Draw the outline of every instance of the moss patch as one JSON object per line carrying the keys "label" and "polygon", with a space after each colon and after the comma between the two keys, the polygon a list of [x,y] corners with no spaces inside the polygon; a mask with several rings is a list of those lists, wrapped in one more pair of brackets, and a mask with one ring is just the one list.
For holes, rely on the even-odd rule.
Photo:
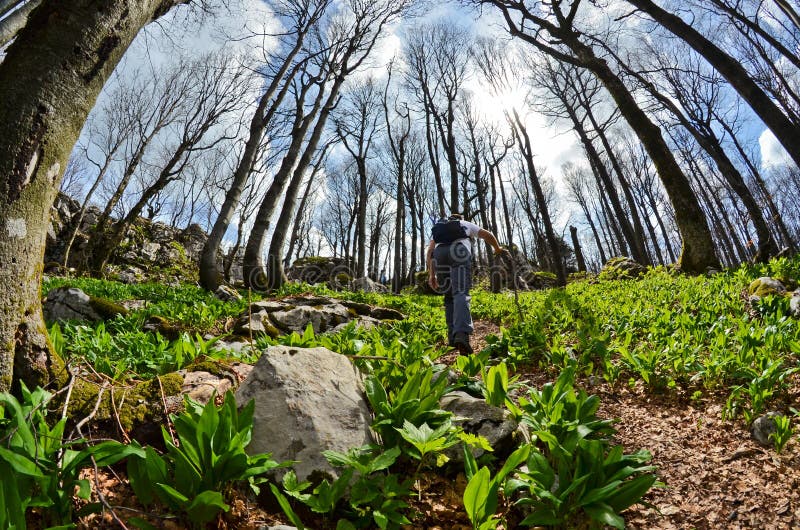
{"label": "moss patch", "polygon": [[[164,397],[177,395],[181,394],[184,379],[180,374],[170,373],[155,379],[141,382],[131,387],[122,387],[106,388],[103,394],[93,421],[101,422],[112,420],[115,407],[121,425],[126,430],[130,430],[136,426],[148,422],[156,422],[164,420],[164,409],[162,401],[162,387]],[[96,383],[78,379],[73,389],[68,408],[68,414],[71,418],[78,419],[85,417],[91,413],[98,401],[98,395],[101,387]],[[112,393],[114,398],[114,408],[111,403]]]}
{"label": "moss patch", "polygon": [[89,305],[104,319],[112,319],[119,315],[125,316],[128,314],[128,310],[121,305],[104,298],[90,296]]}

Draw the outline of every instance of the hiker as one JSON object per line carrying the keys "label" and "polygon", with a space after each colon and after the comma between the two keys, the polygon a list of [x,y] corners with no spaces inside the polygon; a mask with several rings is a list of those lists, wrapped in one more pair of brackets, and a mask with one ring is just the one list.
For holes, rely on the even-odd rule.
{"label": "hiker", "polygon": [[429,243],[427,252],[428,282],[433,290],[444,294],[445,312],[448,331],[448,344],[456,348],[463,354],[473,353],[470,343],[470,335],[474,331],[470,311],[471,263],[472,249],[471,238],[476,236],[487,242],[494,250],[497,255],[505,255],[509,252],[502,248],[493,234],[473,223],[466,221],[458,214],[453,214],[447,219],[442,218],[434,224],[432,231],[433,238]]}

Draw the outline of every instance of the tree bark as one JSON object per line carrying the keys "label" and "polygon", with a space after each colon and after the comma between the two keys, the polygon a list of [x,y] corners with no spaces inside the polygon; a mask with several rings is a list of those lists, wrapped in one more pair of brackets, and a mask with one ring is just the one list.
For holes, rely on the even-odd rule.
{"label": "tree bark", "polygon": [[577,233],[577,228],[574,226],[570,226],[569,228],[578,267],[578,270],[582,272],[586,271],[586,266],[581,246],[580,245]]}
{"label": "tree bark", "polygon": [[0,65],[0,92],[4,95],[0,109],[0,267],[0,285],[4,286],[0,301],[0,391],[8,391],[14,378],[32,386],[63,382],[67,376],[63,363],[52,350],[44,324],[40,301],[44,243],[52,204],[71,150],[102,87],[134,37],[146,23],[169,10],[176,2],[161,0],[74,0],[68,3],[46,0],[30,17]]}
{"label": "tree bark", "polygon": [[540,210],[540,214],[545,228],[545,235],[552,259],[553,268],[557,278],[557,282],[559,286],[566,286],[566,277],[559,243],[554,231],[543,192],[533,161],[533,157],[531,144],[529,136],[518,115],[515,110],[514,115],[514,130],[518,137],[520,149],[524,159],[530,182]]}
{"label": "tree bark", "polygon": [[[579,32],[571,27],[572,18],[563,16],[560,2],[547,3],[555,12],[555,20],[562,26],[556,26],[553,22],[540,18],[530,11],[524,3],[507,0],[485,0],[501,9],[505,21],[512,36],[518,37],[557,59],[588,69],[602,82],[616,103],[622,115],[640,139],[656,168],[675,211],[676,222],[682,238],[683,247],[678,266],[684,271],[690,273],[702,273],[709,267],[718,268],[719,263],[714,251],[713,240],[704,214],[686,176],[681,170],[658,128],[641,108],[629,90],[604,59],[596,55],[592,47],[581,41]],[[540,33],[527,33],[527,25],[521,25],[511,14],[512,10],[522,15],[522,23],[533,24],[545,30],[552,38],[570,49],[572,56],[553,47],[552,41],[545,42],[539,38]],[[642,3],[647,0],[627,0]],[[800,144],[800,134],[797,140]]]}

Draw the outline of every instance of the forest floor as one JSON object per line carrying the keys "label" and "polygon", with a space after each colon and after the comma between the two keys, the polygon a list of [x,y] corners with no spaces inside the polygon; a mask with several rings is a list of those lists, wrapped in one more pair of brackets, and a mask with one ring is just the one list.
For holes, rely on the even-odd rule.
{"label": "forest floor", "polygon": [[[632,387],[620,384],[610,389],[605,383],[590,387],[586,382],[586,391],[601,398],[600,417],[618,419],[614,441],[632,452],[642,448],[651,451],[662,487],[653,489],[644,497],[649,505],[637,504],[623,513],[628,529],[786,529],[800,528],[800,447],[796,440],[790,441],[781,455],[752,441],[741,420],[728,423],[720,419],[725,397],[710,394],[695,402],[673,391],[660,395],[649,394],[637,384]],[[416,514],[409,529],[467,530],[471,528],[461,501],[466,482],[462,472],[452,478],[431,474],[422,476],[423,494],[410,502]],[[144,517],[159,528],[176,529],[181,527],[137,505],[123,477],[102,470],[94,482],[106,502],[114,508],[114,515],[108,512],[82,518],[78,528],[122,528],[131,517]],[[258,506],[254,499],[242,496],[218,523],[217,528],[260,528],[274,524],[287,523],[279,509],[267,510]],[[499,333],[497,324],[476,320],[472,346],[478,351],[486,346],[486,335]],[[516,372],[522,382],[538,387],[554,378],[543,371],[532,368]],[[790,400],[797,404],[800,388],[791,391]],[[453,362],[455,354],[438,358],[440,362]],[[317,528],[309,515],[309,528]],[[324,521],[316,520],[320,527],[328,526]],[[507,528],[515,528],[515,522],[511,519]]]}

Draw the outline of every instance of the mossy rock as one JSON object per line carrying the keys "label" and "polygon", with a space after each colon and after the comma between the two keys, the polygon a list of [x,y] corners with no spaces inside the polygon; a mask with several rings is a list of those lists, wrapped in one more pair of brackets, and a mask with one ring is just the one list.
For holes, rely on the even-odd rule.
{"label": "mossy rock", "polygon": [[430,286],[428,283],[428,270],[415,273],[414,277],[415,281],[415,289],[418,294],[437,294]]}
{"label": "mossy rock", "polygon": [[204,357],[197,360],[185,369],[188,372],[196,372],[200,371],[209,373],[218,377],[229,377],[234,372],[230,364],[224,361]]}
{"label": "mossy rock", "polygon": [[771,295],[785,295],[787,291],[782,282],[774,278],[768,277],[759,277],[748,285],[748,295],[760,298]]}
{"label": "mossy rock", "polygon": [[300,258],[293,262],[292,265],[293,267],[300,266],[305,266],[312,265],[319,266],[326,265],[331,263],[331,258],[319,256],[307,256],[309,257]]}
{"label": "mossy rock", "polygon": [[599,279],[604,280],[636,279],[647,273],[647,268],[628,257],[618,256],[608,260],[598,275]]}
{"label": "mossy rock", "polygon": [[187,331],[187,329],[181,325],[158,315],[151,315],[145,322],[142,328],[144,331],[157,332],[165,338],[169,340],[175,340],[179,338],[183,332]]}
{"label": "mossy rock", "polygon": [[[117,417],[121,427],[128,432],[146,423],[162,424],[165,420],[164,401],[168,397],[181,395],[184,378],[179,373],[170,373],[151,380],[141,382],[131,387],[119,386],[104,389],[100,397],[101,386],[96,383],[79,379],[74,385],[67,408],[68,416],[78,421],[87,416],[97,407],[92,421],[97,423],[116,422]],[[114,400],[112,405],[112,395]]]}
{"label": "mossy rock", "polygon": [[103,319],[112,319],[118,316],[125,316],[128,314],[128,310],[123,306],[107,299],[98,297],[90,296],[89,304],[97,313],[101,315]]}

